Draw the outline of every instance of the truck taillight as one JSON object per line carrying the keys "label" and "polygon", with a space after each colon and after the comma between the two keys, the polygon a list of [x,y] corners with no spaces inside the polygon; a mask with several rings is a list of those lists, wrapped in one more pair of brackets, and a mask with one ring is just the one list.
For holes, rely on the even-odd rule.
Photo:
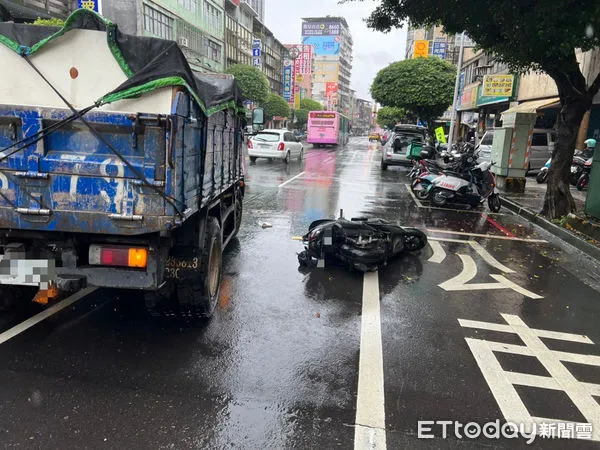
{"label": "truck taillight", "polygon": [[253,148],[253,145],[251,140],[249,140],[248,143],[248,148],[251,149]]}
{"label": "truck taillight", "polygon": [[138,268],[146,268],[148,260],[148,250],[144,248],[124,246],[114,246],[92,245],[89,248],[89,263],[93,265],[112,266]]}
{"label": "truck taillight", "polygon": [[279,151],[283,151],[285,146],[284,147],[284,143],[282,142],[280,142],[277,149]]}

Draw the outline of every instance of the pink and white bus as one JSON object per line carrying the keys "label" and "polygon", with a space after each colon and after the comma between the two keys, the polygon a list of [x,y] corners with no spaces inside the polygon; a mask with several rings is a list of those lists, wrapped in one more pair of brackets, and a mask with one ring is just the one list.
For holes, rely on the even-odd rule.
{"label": "pink and white bus", "polygon": [[346,145],[349,139],[349,119],[335,111],[309,111],[307,130],[307,143],[313,144],[314,148],[326,145]]}

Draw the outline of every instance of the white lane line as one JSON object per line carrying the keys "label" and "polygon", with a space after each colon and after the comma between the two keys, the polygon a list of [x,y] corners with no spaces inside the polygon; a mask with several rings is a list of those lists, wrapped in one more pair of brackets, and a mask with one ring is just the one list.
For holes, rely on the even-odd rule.
{"label": "white lane line", "polygon": [[290,179],[279,185],[278,188],[280,188],[292,182],[298,178],[304,175],[306,173],[303,171]]}
{"label": "white lane line", "polygon": [[89,287],[80,291],[52,306],[38,314],[30,318],[8,330],[0,334],[0,344],[2,344],[53,315],[70,306],[77,301],[98,289],[95,287]]}
{"label": "white lane line", "polygon": [[383,366],[379,282],[377,272],[367,272],[364,276],[362,307],[358,387],[354,445],[355,450],[375,449],[380,450],[386,450],[385,412]]}
{"label": "white lane line", "polygon": [[440,264],[439,263],[443,262],[446,257],[446,253],[440,243],[434,240],[429,240],[428,242],[432,249],[434,253],[428,261],[431,262]]}
{"label": "white lane line", "polygon": [[419,208],[423,208],[423,207],[422,203],[418,200],[412,191],[411,187],[409,185],[405,184],[405,186],[407,190]]}
{"label": "white lane line", "polygon": [[515,237],[504,236],[484,234],[472,233],[456,231],[449,230],[433,229],[427,229],[427,231],[432,233],[451,234],[467,236],[487,238],[492,239],[496,239],[513,241],[517,241],[535,243],[548,243],[548,241],[540,239],[521,238]]}

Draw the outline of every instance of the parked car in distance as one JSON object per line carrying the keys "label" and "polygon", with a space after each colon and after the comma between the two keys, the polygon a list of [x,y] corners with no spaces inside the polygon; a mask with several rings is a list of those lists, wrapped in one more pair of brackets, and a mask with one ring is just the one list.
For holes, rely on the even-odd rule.
{"label": "parked car in distance", "polygon": [[248,142],[248,154],[251,162],[255,162],[257,158],[279,159],[288,164],[292,158],[302,159],[304,155],[304,147],[294,135],[293,133],[287,130],[275,129],[265,129],[250,138]]}
{"label": "parked car in distance", "polygon": [[389,165],[398,165],[411,166],[413,162],[406,157],[408,145],[415,140],[425,145],[427,136],[427,128],[422,126],[407,124],[399,124],[394,127],[394,131],[391,135],[386,146],[382,151],[382,155],[381,166],[382,170],[386,170]]}
{"label": "parked car in distance", "polygon": [[[556,134],[554,130],[550,129],[533,129],[528,170],[540,170],[551,156],[556,144]],[[479,153],[479,161],[491,161],[491,155],[493,140],[495,129],[487,129],[478,145]],[[493,161],[497,163],[500,161]]]}
{"label": "parked car in distance", "polygon": [[479,151],[479,162],[491,162],[491,154],[493,141],[494,129],[489,129],[485,131],[485,132],[482,138],[477,147]]}
{"label": "parked car in distance", "polygon": [[307,136],[306,132],[302,130],[294,130],[293,133],[296,138],[300,141],[306,140]]}
{"label": "parked car in distance", "polygon": [[375,141],[379,141],[381,140],[381,136],[380,133],[376,132],[372,132],[374,133],[370,133],[368,137],[369,141],[370,142]]}

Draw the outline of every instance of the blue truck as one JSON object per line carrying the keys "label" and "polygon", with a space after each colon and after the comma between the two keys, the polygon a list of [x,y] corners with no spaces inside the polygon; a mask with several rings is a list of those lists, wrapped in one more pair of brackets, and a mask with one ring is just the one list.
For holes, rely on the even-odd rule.
{"label": "blue truck", "polygon": [[143,291],[150,314],[195,318],[211,316],[217,302],[222,274],[222,251],[240,230],[244,189],[243,129],[246,125],[240,93],[232,76],[220,74],[200,74],[192,71],[175,42],[152,38],[128,36],[120,32],[116,25],[89,10],[76,10],[62,28],[0,23],[0,128],[0,298],[22,298],[31,286],[47,291],[77,289],[87,285]]}

